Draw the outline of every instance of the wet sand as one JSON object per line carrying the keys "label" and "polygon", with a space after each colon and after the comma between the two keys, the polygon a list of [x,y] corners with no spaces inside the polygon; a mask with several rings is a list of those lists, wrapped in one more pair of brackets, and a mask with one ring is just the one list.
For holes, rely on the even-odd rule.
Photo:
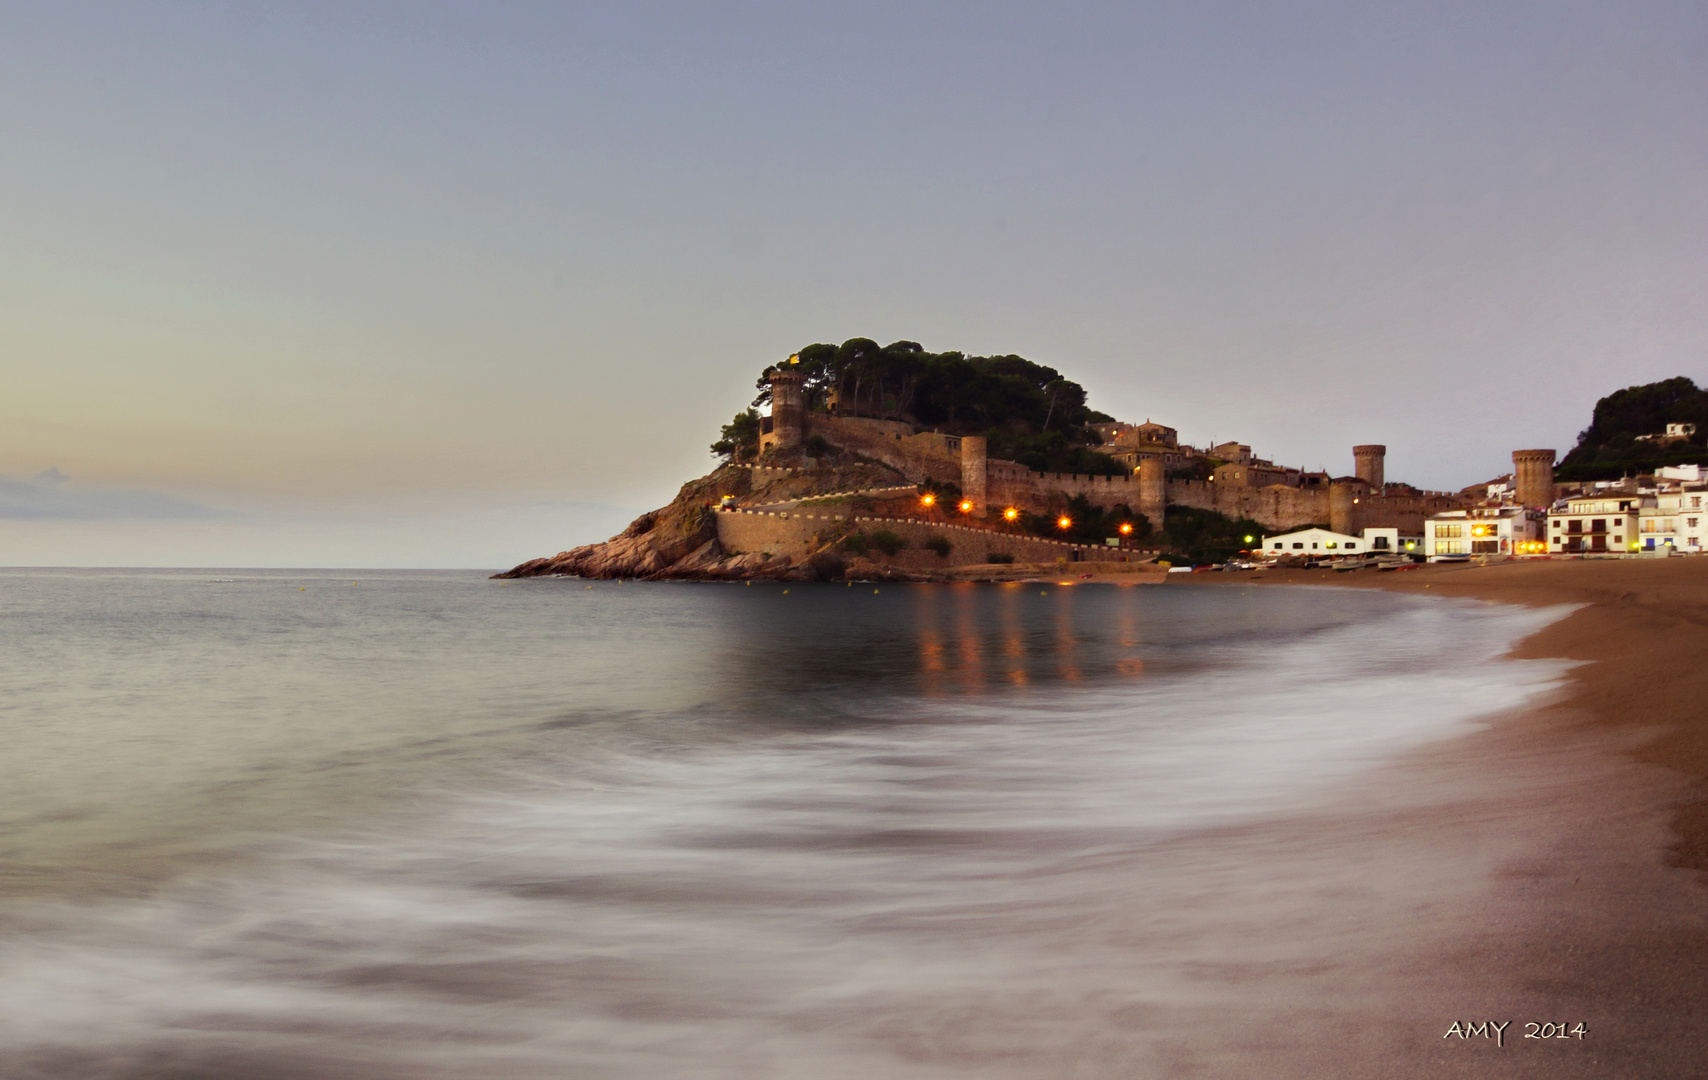
{"label": "wet sand", "polygon": [[[1268,571],[1193,576],[1179,585],[1246,588],[1300,585],[1373,588],[1528,605],[1577,604],[1581,608],[1517,645],[1516,656],[1578,661],[1560,698],[1498,721],[1474,735],[1415,753],[1368,779],[1361,814],[1327,807],[1319,818],[1305,813],[1264,831],[1265,854],[1305,867],[1330,850],[1329,871],[1297,886],[1329,910],[1342,901],[1353,927],[1328,935],[1270,971],[1249,964],[1228,973],[1238,999],[1273,997],[1274,1012],[1247,1011],[1219,1061],[1201,1037],[1176,1065],[1183,1075],[1255,1075],[1308,1077],[1699,1077],[1708,1074],[1708,668],[1708,559],[1436,565],[1405,572]],[[1511,1020],[1502,1040],[1448,1036],[1454,1023]],[[1526,1039],[1527,1023],[1586,1024],[1584,1038]],[[1320,912],[1306,925],[1324,931]]]}

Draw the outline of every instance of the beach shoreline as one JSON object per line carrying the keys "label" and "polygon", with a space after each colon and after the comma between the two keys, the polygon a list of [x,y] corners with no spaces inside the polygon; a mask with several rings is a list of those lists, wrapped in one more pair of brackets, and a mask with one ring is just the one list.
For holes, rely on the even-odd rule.
{"label": "beach shoreline", "polygon": [[1461,926],[1442,926],[1379,961],[1395,978],[1376,994],[1412,1014],[1431,1007],[1458,1010],[1438,1024],[1490,1020],[1587,1023],[1583,1039],[1511,1040],[1496,1048],[1485,1037],[1424,1039],[1406,1051],[1365,1039],[1319,1054],[1298,1043],[1278,1075],[1541,1077],[1694,1077],[1708,1058],[1708,886],[1708,709],[1708,560],[1679,559],[1431,565],[1404,574],[1283,570],[1196,576],[1178,583],[1189,587],[1246,588],[1311,585],[1454,597],[1525,606],[1576,605],[1576,610],[1513,645],[1513,658],[1572,660],[1562,692],[1493,722],[1483,731],[1413,754],[1382,774],[1388,783],[1459,793],[1388,811],[1382,781],[1370,785],[1371,813],[1384,822],[1380,839],[1363,841],[1374,859],[1408,845],[1442,844],[1459,855],[1448,862],[1485,860],[1483,884],[1444,902]]}

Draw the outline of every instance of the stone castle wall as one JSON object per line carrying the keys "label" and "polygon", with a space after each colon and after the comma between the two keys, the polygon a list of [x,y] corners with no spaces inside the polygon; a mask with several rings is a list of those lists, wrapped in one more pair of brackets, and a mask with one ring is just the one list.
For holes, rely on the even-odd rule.
{"label": "stone castle wall", "polygon": [[808,421],[808,434],[820,434],[829,442],[892,468],[916,483],[928,479],[939,482],[959,483],[962,472],[960,441],[957,437],[933,433],[914,433],[910,425],[899,422],[812,414]]}
{"label": "stone castle wall", "polygon": [[[871,550],[868,557],[908,569],[924,570],[989,562],[991,553],[1010,554],[1017,562],[1050,563],[1061,559],[1076,561],[1092,558],[1118,558],[1122,554],[1098,547],[1006,533],[955,524],[925,522],[905,518],[784,511],[719,511],[716,516],[718,541],[728,554],[759,553],[800,559],[843,531],[862,531],[868,536],[886,528],[907,544],[893,559]],[[952,544],[948,557],[940,557],[922,545],[933,536],[943,537]]]}
{"label": "stone castle wall", "polygon": [[[1251,518],[1270,530],[1282,531],[1308,524],[1328,524],[1332,518],[1329,487],[1296,487],[1280,484],[1256,487],[1212,481],[1173,479],[1165,481],[1166,503],[1217,512],[1232,518]],[[1041,474],[1016,466],[999,472],[993,467],[988,474],[991,507],[1012,506],[1038,511],[1044,509],[1052,495],[1081,496],[1104,510],[1120,505],[1144,514],[1138,476],[1092,476],[1076,474]],[[1408,534],[1421,534],[1424,519],[1445,510],[1462,508],[1463,501],[1447,493],[1413,496],[1372,495],[1365,484],[1350,484],[1356,502],[1352,515],[1354,528],[1394,527]]]}
{"label": "stone castle wall", "polygon": [[[1011,506],[1036,512],[1049,511],[1053,501],[1080,496],[1104,510],[1123,505],[1152,519],[1153,527],[1162,525],[1156,508],[1159,501],[1257,521],[1267,530],[1283,531],[1309,524],[1336,524],[1351,532],[1366,527],[1394,527],[1408,534],[1421,534],[1427,516],[1464,506],[1464,501],[1451,493],[1431,492],[1418,495],[1383,495],[1365,479],[1348,477],[1328,485],[1298,486],[1273,481],[1297,475],[1296,471],[1258,465],[1224,466],[1212,481],[1161,479],[1162,492],[1150,491],[1149,505],[1142,495],[1138,470],[1112,476],[1034,472],[1015,462],[984,457],[982,470],[984,505],[992,513]],[[808,432],[822,434],[828,441],[894,468],[912,481],[976,482],[980,470],[964,459],[959,437],[918,432],[904,422],[812,414],[807,421]],[[1381,447],[1364,445],[1360,466],[1375,476],[1380,466],[1373,456]]]}

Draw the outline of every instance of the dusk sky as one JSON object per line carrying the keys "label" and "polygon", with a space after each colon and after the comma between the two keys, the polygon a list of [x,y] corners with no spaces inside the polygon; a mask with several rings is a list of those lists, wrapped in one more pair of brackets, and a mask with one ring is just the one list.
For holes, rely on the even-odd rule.
{"label": "dusk sky", "polygon": [[975,353],[1018,353],[1080,381],[1103,412],[1175,425],[1188,442],[1239,439],[1276,462],[1349,473],[1353,443],[1386,443],[1388,478],[1453,490],[1507,471],[1515,447],[1569,448],[1602,394],[1681,373],[1708,383],[1708,5],[1694,3],[1250,4],[6,4],[0,18],[0,565],[501,566],[605,537],[713,465],[706,445],[750,398],[758,371],[807,343],[861,336]]}

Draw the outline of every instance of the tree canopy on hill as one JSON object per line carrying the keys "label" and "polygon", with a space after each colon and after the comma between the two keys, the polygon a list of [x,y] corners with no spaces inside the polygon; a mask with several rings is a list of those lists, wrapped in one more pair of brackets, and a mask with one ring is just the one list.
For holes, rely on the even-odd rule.
{"label": "tree canopy on hill", "polygon": [[[1698,388],[1691,378],[1683,377],[1622,389],[1597,401],[1590,426],[1580,433],[1577,445],[1563,460],[1556,472],[1558,479],[1570,481],[1613,479],[1630,474],[1646,473],[1666,465],[1708,462],[1708,392]],[[1641,440],[1637,436],[1663,434],[1668,423],[1695,423],[1697,432],[1686,442],[1663,445]]]}
{"label": "tree canopy on hill", "polygon": [[[968,356],[960,352],[930,353],[916,342],[900,341],[882,347],[869,338],[853,338],[838,346],[820,343],[807,346],[790,359],[789,366],[804,376],[806,408],[824,410],[834,399],[838,414],[901,420],[959,435],[986,435],[992,457],[1012,459],[1039,471],[1115,474],[1125,471],[1111,459],[1088,448],[1100,440],[1086,425],[1111,418],[1088,408],[1084,388],[1052,369],[1016,355]],[[781,365],[771,365],[759,376],[756,407],[770,401],[769,374]]]}

